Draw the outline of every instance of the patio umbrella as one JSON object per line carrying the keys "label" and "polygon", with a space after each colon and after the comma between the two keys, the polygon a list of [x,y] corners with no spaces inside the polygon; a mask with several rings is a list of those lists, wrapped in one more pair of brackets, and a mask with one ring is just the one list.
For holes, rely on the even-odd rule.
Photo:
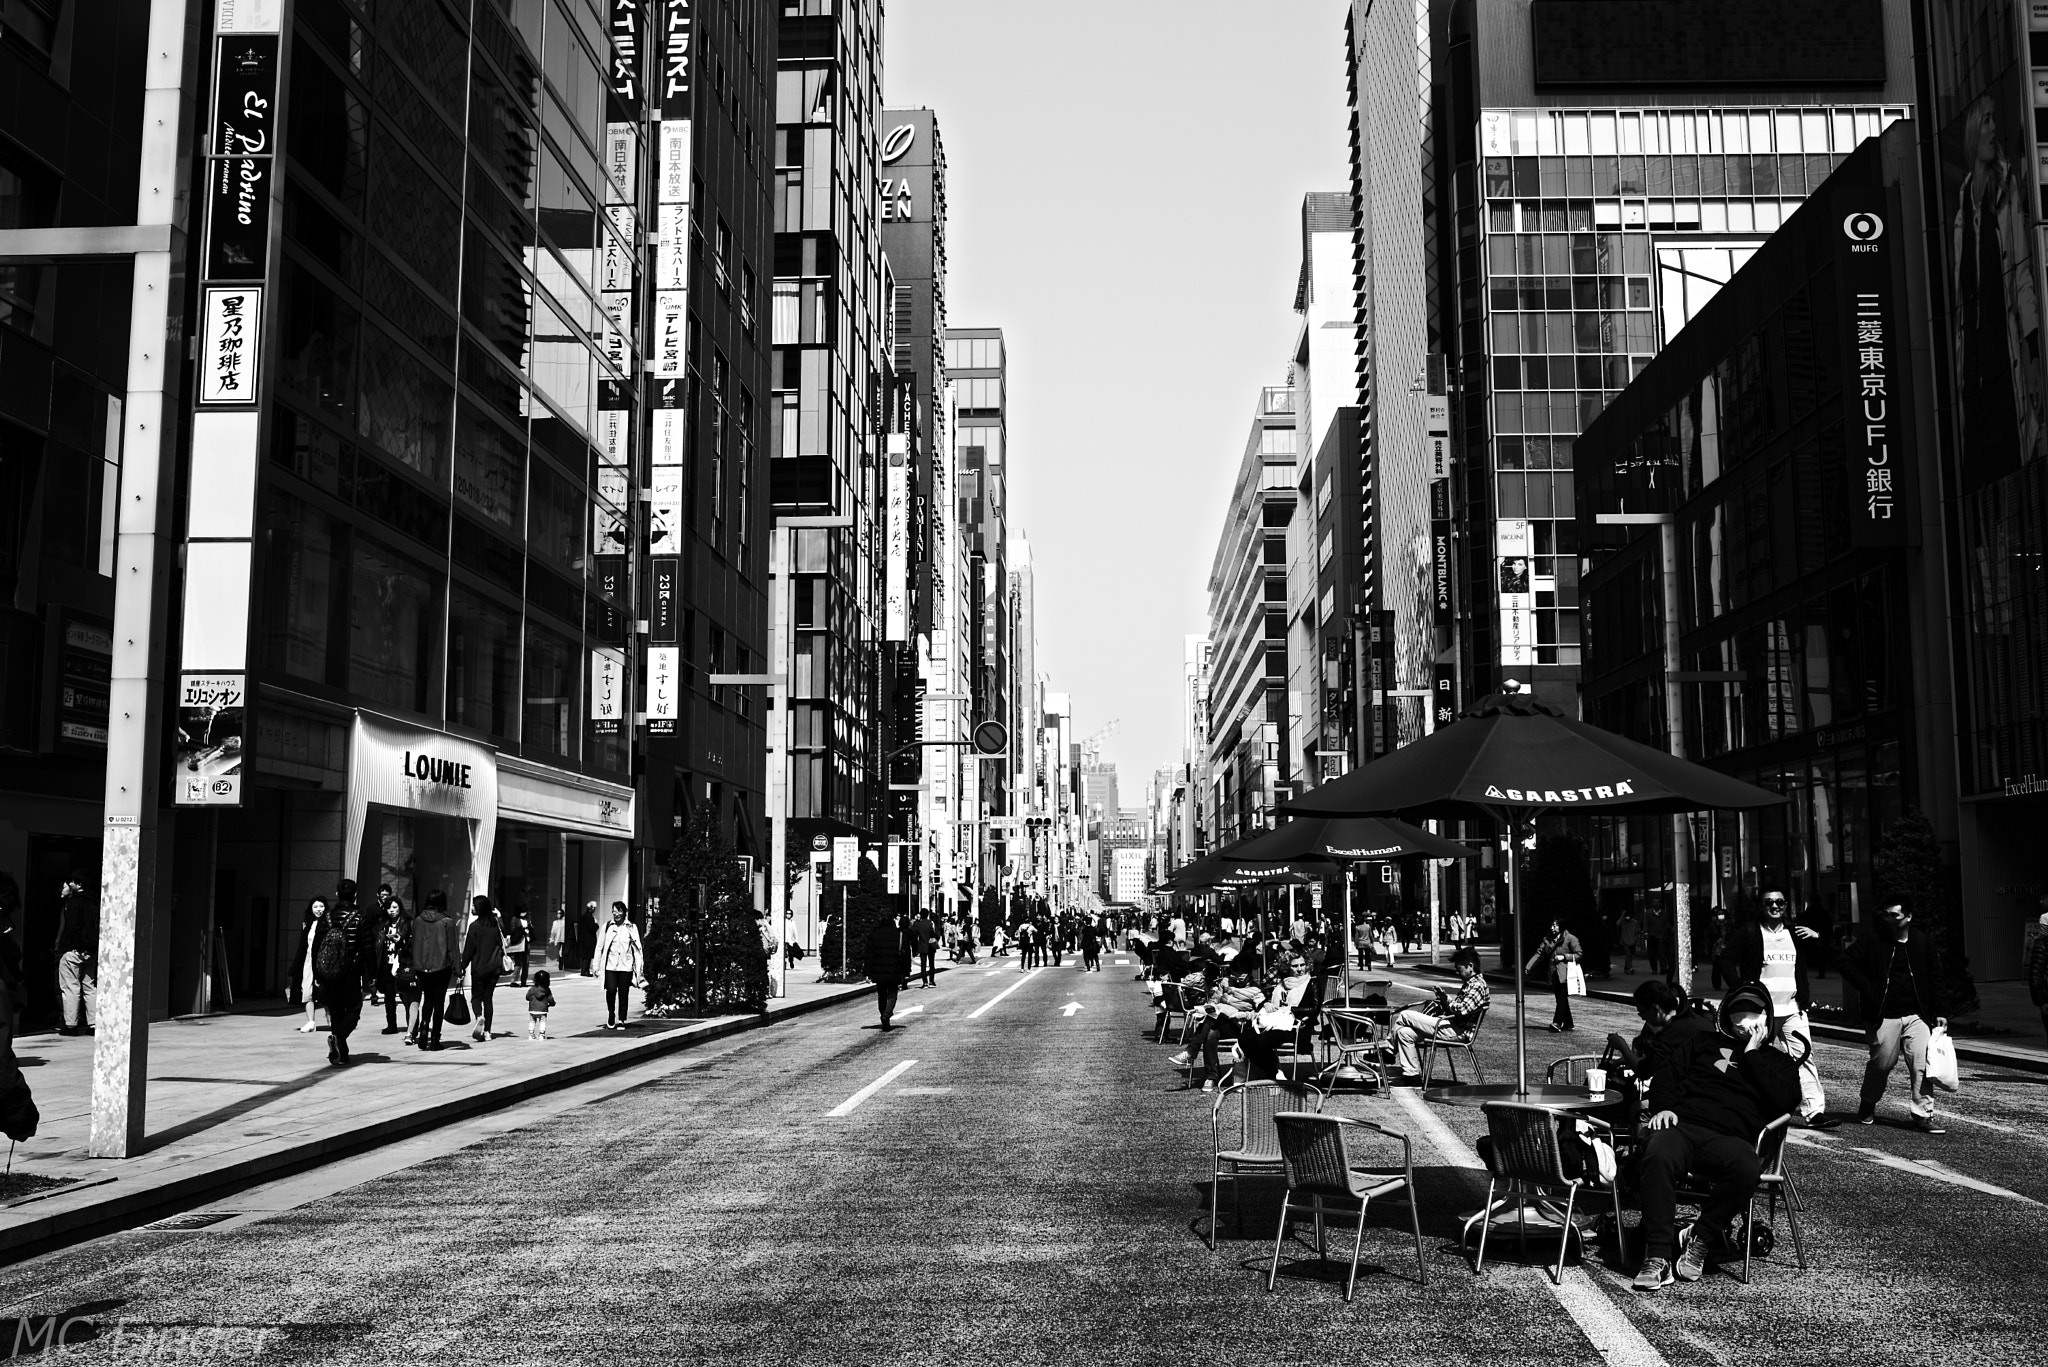
{"label": "patio umbrella", "polygon": [[1240,843],[1218,856],[1227,862],[1258,860],[1322,860],[1344,866],[1347,879],[1347,902],[1340,941],[1343,982],[1348,991],[1353,947],[1351,940],[1352,911],[1349,899],[1349,865],[1353,862],[1378,862],[1419,855],[1438,858],[1469,858],[1474,853],[1469,846],[1448,840],[1399,819],[1370,817],[1306,817],[1290,820],[1273,830]]}
{"label": "patio umbrella", "polygon": [[1409,819],[1493,817],[1509,830],[1509,911],[1514,920],[1518,1096],[1527,1094],[1524,958],[1521,910],[1521,840],[1541,810],[1563,808],[1615,814],[1758,808],[1784,803],[1783,796],[1565,716],[1525,694],[1492,695],[1479,701],[1453,723],[1281,806],[1292,815],[1393,815]]}

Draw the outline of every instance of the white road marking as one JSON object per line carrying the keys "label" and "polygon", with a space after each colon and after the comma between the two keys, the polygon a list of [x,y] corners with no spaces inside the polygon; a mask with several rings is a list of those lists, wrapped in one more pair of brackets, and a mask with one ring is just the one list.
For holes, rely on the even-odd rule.
{"label": "white road marking", "polygon": [[849,1114],[886,1085],[915,1065],[917,1061],[913,1059],[899,1062],[874,1081],[863,1087],[842,1103],[828,1113],[828,1118],[838,1118]]}
{"label": "white road marking", "polygon": [[984,976],[997,976],[1009,970],[999,968],[986,971]]}
{"label": "white road marking", "polygon": [[1988,1194],[1995,1195],[2040,1208],[2044,1203],[2011,1190],[1981,1181],[1956,1172],[1936,1160],[1911,1160],[1874,1149],[1856,1147],[1854,1151],[1864,1155],[1872,1163],[1895,1170],[1905,1172]]}
{"label": "white road marking", "polygon": [[1072,1001],[1062,1008],[1063,1017],[1070,1018],[1077,1012],[1083,1009],[1082,1004]]}
{"label": "white road marking", "polygon": [[918,1004],[907,1007],[901,1008],[894,1014],[903,1015],[922,1013],[925,1009],[922,1004]]}
{"label": "white road marking", "polygon": [[969,1014],[969,1019],[977,1018],[1043,971],[1043,967],[1030,970],[1025,976]]}
{"label": "white road marking", "polygon": [[[1588,1277],[1583,1267],[1567,1267],[1563,1284],[1553,1284],[1545,1270],[1532,1267],[1517,1270],[1534,1276],[1572,1318],[1609,1367],[1667,1367],[1666,1361],[1599,1285]],[[1433,1112],[1414,1088],[1395,1088],[1394,1097],[1444,1158],[1463,1168],[1484,1172],[1484,1166],[1474,1151]]]}

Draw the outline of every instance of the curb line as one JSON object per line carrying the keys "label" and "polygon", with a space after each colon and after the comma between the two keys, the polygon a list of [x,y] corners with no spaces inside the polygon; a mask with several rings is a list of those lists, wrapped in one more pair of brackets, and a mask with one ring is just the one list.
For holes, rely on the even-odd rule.
{"label": "curb line", "polygon": [[[1981,1064],[2006,1067],[2019,1071],[2048,1075],[2048,1058],[2026,1053],[2010,1053],[1968,1038],[1952,1036],[1958,1059]],[[1814,1035],[1831,1041],[1865,1045],[1868,1039],[1862,1030],[1823,1021],[1813,1021],[1810,1026]],[[1633,997],[1628,993],[1593,989],[1589,986],[1587,998],[1633,1006]],[[1437,965],[1418,964],[1414,965],[1394,965],[1392,972],[1404,969],[1420,974],[1444,977],[1454,977],[1454,971]],[[1499,972],[1488,972],[1483,975],[1489,983],[1511,987],[1515,981],[1513,975]]]}
{"label": "curb line", "polygon": [[[717,1019],[703,1025],[665,1032],[622,1050],[538,1076],[507,1080],[503,1085],[384,1120],[371,1121],[257,1156],[237,1159],[162,1184],[141,1188],[0,1230],[0,1265],[10,1264],[137,1225],[225,1194],[349,1157],[465,1119],[496,1110],[705,1043],[784,1022],[873,994],[874,983],[846,984],[832,994],[758,1014]],[[109,1177],[118,1182],[118,1167]]]}

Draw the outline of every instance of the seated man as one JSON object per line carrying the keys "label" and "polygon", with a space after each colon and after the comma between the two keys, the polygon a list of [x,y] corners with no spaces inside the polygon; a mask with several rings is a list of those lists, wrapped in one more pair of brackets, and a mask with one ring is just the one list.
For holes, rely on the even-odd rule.
{"label": "seated man", "polygon": [[1667,1058],[1695,1034],[1714,1028],[1712,1019],[1691,1009],[1690,1003],[1679,995],[1674,987],[1660,978],[1641,982],[1633,993],[1635,1007],[1644,1028],[1631,1042],[1618,1032],[1608,1035],[1607,1054],[1634,1069],[1640,1078],[1652,1076]]}
{"label": "seated man", "polygon": [[1169,1061],[1176,1067],[1188,1066],[1195,1049],[1200,1048],[1203,1064],[1203,1092],[1212,1092],[1225,1075],[1219,1059],[1218,1044],[1225,1040],[1232,1040],[1249,1031],[1251,1019],[1265,1002],[1267,994],[1241,975],[1224,979],[1198,1017],[1194,1015],[1194,1042]]}
{"label": "seated man", "polygon": [[[1739,1255],[1744,1218],[1761,1172],[1754,1140],[1767,1123],[1798,1110],[1801,1098],[1797,1063],[1783,1052],[1767,1047],[1772,997],[1761,985],[1747,984],[1732,991],[1720,1006],[1718,1029],[1698,1031],[1671,1052],[1652,1077],[1648,1096],[1653,1115],[1646,1123],[1639,1177],[1645,1254],[1632,1289],[1651,1293],[1677,1279],[1692,1281],[1703,1275],[1710,1255]],[[1711,1189],[1697,1225],[1674,1262],[1677,1187],[1688,1174],[1703,1180]]]}
{"label": "seated man", "polygon": [[1393,1018],[1392,1032],[1397,1052],[1397,1066],[1392,1082],[1411,1085],[1421,1080],[1420,1048],[1422,1040],[1441,1037],[1467,1038],[1490,1003],[1490,992],[1481,972],[1478,951],[1466,946],[1453,953],[1452,963],[1459,975],[1459,986],[1451,992],[1440,986],[1434,990],[1433,1001],[1403,1010]]}

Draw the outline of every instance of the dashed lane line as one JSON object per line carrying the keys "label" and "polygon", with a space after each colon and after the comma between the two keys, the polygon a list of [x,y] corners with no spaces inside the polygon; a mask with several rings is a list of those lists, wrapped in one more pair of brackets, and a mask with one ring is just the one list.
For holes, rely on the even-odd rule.
{"label": "dashed lane line", "polygon": [[[1668,1367],[1666,1360],[1626,1315],[1580,1267],[1570,1267],[1562,1284],[1553,1284],[1545,1271],[1535,1268],[1518,1269],[1551,1293],[1610,1367]],[[1414,1089],[1396,1088],[1393,1095],[1445,1160],[1469,1171],[1484,1172],[1484,1166],[1476,1153],[1430,1109]]]}
{"label": "dashed lane line", "polygon": [[845,1101],[826,1114],[829,1118],[840,1118],[849,1114],[891,1082],[914,1066],[918,1060],[912,1059],[897,1063],[878,1078],[861,1088]]}
{"label": "dashed lane line", "polygon": [[977,1018],[1043,971],[1043,968],[1036,968],[1031,970],[1015,983],[981,1006],[969,1013],[968,1020]]}

